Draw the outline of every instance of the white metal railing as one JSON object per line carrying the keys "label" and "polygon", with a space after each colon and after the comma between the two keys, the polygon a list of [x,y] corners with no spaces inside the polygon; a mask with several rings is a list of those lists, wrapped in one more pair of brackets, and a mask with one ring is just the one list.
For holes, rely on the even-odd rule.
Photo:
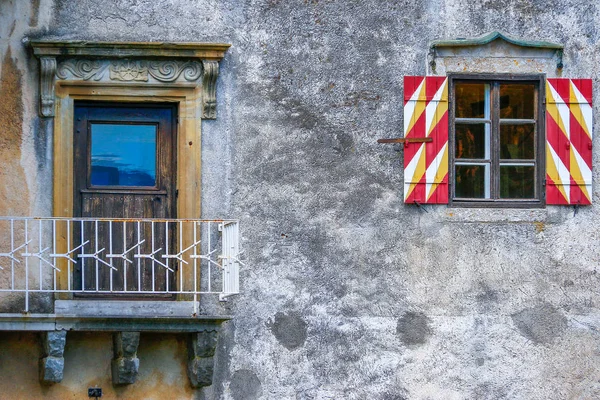
{"label": "white metal railing", "polygon": [[42,293],[84,296],[143,297],[176,297],[181,300],[193,299],[195,314],[198,310],[198,296],[202,294],[218,294],[221,300],[239,292],[239,223],[235,220],[153,219],[34,218],[0,217],[0,293],[20,294],[24,296],[24,310],[29,312],[31,293]]}

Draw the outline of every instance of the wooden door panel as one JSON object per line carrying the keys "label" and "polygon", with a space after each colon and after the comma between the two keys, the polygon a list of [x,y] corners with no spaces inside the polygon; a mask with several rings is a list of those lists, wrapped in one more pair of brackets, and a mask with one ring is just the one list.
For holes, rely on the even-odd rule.
{"label": "wooden door panel", "polygon": [[[86,103],[76,105],[74,131],[75,206],[74,216],[88,218],[122,218],[131,219],[158,218],[162,219],[175,218],[175,165],[174,154],[176,109],[172,106],[127,105],[123,107]],[[87,221],[76,228],[75,236],[89,241],[84,248],[84,253],[91,254],[103,249],[101,255],[107,264],[86,258],[79,261],[74,286],[90,291],[98,290],[129,291],[158,291],[174,290],[174,273],[167,270],[161,263],[165,264],[162,255],[166,253],[166,247],[174,248],[174,235],[167,244],[165,229],[161,224],[131,221],[110,223],[106,221],[95,223]],[[129,125],[156,125],[155,186],[128,187],[113,178],[108,185],[99,185],[91,179],[91,166],[95,162],[92,156],[93,145],[91,131],[93,124],[110,124],[111,128],[120,129],[119,134],[127,135]],[[136,143],[127,143],[127,150],[120,153],[130,153],[136,158]],[[108,143],[102,143],[104,155],[110,155]],[[123,167],[119,165],[120,158],[113,162],[116,170]],[[115,256],[128,251],[124,258]],[[146,256],[151,254],[153,259]]]}

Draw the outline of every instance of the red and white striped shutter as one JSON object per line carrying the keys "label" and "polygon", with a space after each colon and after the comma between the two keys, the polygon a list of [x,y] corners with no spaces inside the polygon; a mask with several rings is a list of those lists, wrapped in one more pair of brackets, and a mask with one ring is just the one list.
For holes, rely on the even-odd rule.
{"label": "red and white striped shutter", "polygon": [[404,76],[404,138],[432,138],[434,142],[418,143],[406,143],[404,151],[404,203],[443,204],[448,204],[448,78],[444,77]]}
{"label": "red and white striped shutter", "polygon": [[546,203],[564,205],[589,205],[592,201],[592,79],[577,79],[553,78],[547,79],[546,90]]}

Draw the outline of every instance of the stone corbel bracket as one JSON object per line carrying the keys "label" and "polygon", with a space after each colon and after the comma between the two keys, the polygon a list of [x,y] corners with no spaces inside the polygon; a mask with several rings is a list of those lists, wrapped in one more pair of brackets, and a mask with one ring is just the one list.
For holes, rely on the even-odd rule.
{"label": "stone corbel bracket", "polygon": [[55,92],[56,59],[55,57],[44,57],[40,57],[40,114],[43,116],[54,116]]}
{"label": "stone corbel bracket", "polygon": [[188,376],[190,383],[193,388],[198,388],[212,385],[214,365],[214,357],[217,344],[218,333],[218,329],[213,329],[192,333],[188,338]]}
{"label": "stone corbel bracket", "polygon": [[218,43],[99,42],[73,41],[56,41],[36,40],[30,42],[35,55],[40,59],[41,68],[40,79],[40,115],[44,117],[55,117],[55,89],[57,80],[92,81],[99,85],[116,83],[133,86],[142,84],[165,85],[195,84],[201,88],[202,119],[216,119],[216,105],[217,79],[219,71],[219,63],[230,45]]}
{"label": "stone corbel bracket", "polygon": [[219,65],[218,61],[212,60],[202,60],[203,70],[203,117],[207,119],[216,119],[216,90],[217,86],[216,83],[219,71]]}
{"label": "stone corbel bracket", "polygon": [[54,384],[62,381],[64,368],[64,352],[66,341],[66,336],[67,332],[63,330],[55,330],[42,332],[42,339],[43,357],[39,360],[40,381],[44,384]]}
{"label": "stone corbel bracket", "polygon": [[125,385],[135,383],[138,375],[139,365],[139,359],[137,356],[137,351],[139,344],[140,336],[140,332],[115,332],[113,335],[113,358],[111,363],[112,379],[114,385]]}

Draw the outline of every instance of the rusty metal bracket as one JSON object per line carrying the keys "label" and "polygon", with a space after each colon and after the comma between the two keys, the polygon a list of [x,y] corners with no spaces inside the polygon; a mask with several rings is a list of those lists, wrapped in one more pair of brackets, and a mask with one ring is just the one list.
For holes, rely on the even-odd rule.
{"label": "rusty metal bracket", "polygon": [[378,139],[377,142],[380,143],[406,143],[404,144],[413,143],[420,143],[433,142],[433,138],[392,138],[388,139]]}
{"label": "rusty metal bracket", "polygon": [[378,139],[377,142],[380,143],[384,143],[382,144],[391,143],[402,143],[406,146],[411,143],[426,143],[433,142],[433,138],[429,137],[423,137],[421,138],[400,138]]}
{"label": "rusty metal bracket", "polygon": [[423,211],[427,213],[428,213],[427,209],[423,206],[425,205],[418,202],[415,199],[414,203],[417,207],[418,209]]}

